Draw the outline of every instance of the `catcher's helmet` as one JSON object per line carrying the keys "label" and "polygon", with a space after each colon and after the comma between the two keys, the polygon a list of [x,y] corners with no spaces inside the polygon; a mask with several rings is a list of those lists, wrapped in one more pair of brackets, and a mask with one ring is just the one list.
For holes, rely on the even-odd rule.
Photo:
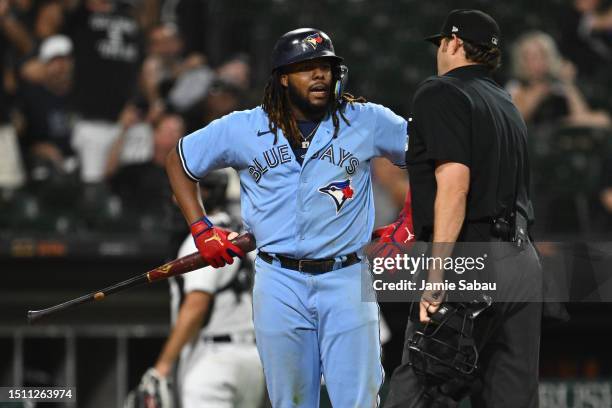
{"label": "catcher's helmet", "polygon": [[331,40],[327,34],[320,30],[311,28],[301,28],[286,33],[278,39],[274,47],[272,53],[272,70],[298,62],[325,57],[332,59],[338,64],[344,59],[336,54]]}
{"label": "catcher's helmet", "polygon": [[216,170],[209,173],[203,178],[199,182],[201,193],[203,196],[203,200],[207,211],[210,211],[223,209],[226,201],[226,192],[229,180],[228,174],[223,170]]}

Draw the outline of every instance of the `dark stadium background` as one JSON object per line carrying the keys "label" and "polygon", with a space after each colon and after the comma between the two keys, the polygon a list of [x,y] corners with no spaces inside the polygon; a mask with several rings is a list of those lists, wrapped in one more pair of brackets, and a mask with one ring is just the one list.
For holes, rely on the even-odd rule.
{"label": "dark stadium background", "polygon": [[[166,335],[169,321],[168,292],[166,283],[128,290],[97,304],[86,305],[53,317],[38,326],[26,326],[25,310],[41,308],[78,296],[148,270],[174,257],[178,237],[185,232],[134,219],[134,215],[113,213],[110,194],[100,190],[89,192],[80,185],[47,182],[41,185],[29,183],[10,193],[3,191],[0,200],[0,386],[74,385],[79,393],[78,407],[118,407],[127,391],[136,385],[143,371],[153,363]],[[479,8],[495,16],[502,28],[503,66],[496,78],[502,85],[511,77],[509,45],[522,34],[535,29],[550,33],[557,41],[562,35],[565,14],[573,2],[557,0],[477,1],[425,1],[411,0],[377,1],[350,0],[293,1],[183,0],[194,12],[181,17],[187,47],[204,53],[213,68],[240,52],[247,56],[251,70],[251,84],[239,103],[246,108],[257,104],[268,76],[270,49],[279,35],[296,27],[314,26],[327,32],[349,67],[349,91],[385,105],[404,116],[409,116],[412,96],[419,82],[435,72],[435,50],[421,39],[437,31],[448,11],[455,8]],[[603,161],[612,157],[612,134],[610,129],[559,129],[552,137],[540,138],[533,132],[532,157],[537,224],[534,233],[537,241],[564,242],[565,265],[575,279],[575,301],[567,304],[572,319],[566,324],[544,327],[540,361],[544,397],[541,407],[604,407],[611,402],[612,355],[610,344],[612,325],[610,298],[593,291],[597,284],[588,248],[590,242],[611,243],[610,216],[599,203],[600,180],[610,175],[602,174]],[[400,360],[407,305],[399,303],[383,303],[381,309],[391,329],[393,338],[384,348],[384,364],[388,378]],[[578,85],[594,108],[612,112],[612,61],[595,74],[578,77]],[[610,259],[610,245],[604,245],[603,259]],[[68,221],[59,229],[57,220],[61,217]]]}

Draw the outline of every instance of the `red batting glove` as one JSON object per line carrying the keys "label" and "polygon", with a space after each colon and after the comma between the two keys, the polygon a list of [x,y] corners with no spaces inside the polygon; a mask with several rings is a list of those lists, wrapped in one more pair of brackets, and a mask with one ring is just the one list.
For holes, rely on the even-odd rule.
{"label": "red batting glove", "polygon": [[245,255],[242,250],[227,239],[228,233],[226,230],[213,226],[212,222],[205,216],[199,220],[191,224],[190,228],[194,241],[203,260],[212,266],[218,268],[233,263],[233,256],[237,256],[241,258]]}
{"label": "red batting glove", "polygon": [[411,198],[410,192],[408,192],[406,196],[405,204],[399,215],[398,220],[394,223],[377,229],[374,233],[379,233],[380,242],[392,242],[406,245],[410,242],[415,241],[412,213]]}
{"label": "red batting glove", "polygon": [[415,241],[412,213],[411,198],[410,191],[406,196],[405,204],[399,215],[398,220],[391,224],[377,228],[372,235],[372,241],[379,240],[370,247],[369,253],[371,257],[393,257],[398,254],[405,253],[408,248],[410,248],[410,243]]}

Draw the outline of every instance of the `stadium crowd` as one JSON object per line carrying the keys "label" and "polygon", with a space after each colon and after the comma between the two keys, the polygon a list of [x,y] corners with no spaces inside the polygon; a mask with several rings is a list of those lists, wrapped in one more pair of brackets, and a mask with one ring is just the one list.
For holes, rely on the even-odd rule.
{"label": "stadium crowd", "polygon": [[[4,226],[63,232],[87,228],[127,229],[172,226],[180,216],[171,201],[171,194],[163,166],[167,154],[180,137],[223,115],[239,108],[250,85],[250,66],[246,55],[230,55],[222,63],[212,66],[194,41],[185,41],[175,21],[194,14],[198,2],[182,2],[178,7],[168,10],[176,2],[95,0],[71,1],[47,0],[36,1],[2,0],[0,4],[0,78],[0,143],[1,147],[0,188],[3,192]],[[139,214],[139,225],[122,222],[131,214]],[[66,203],[70,210],[81,207],[80,220],[67,212]]]}
{"label": "stadium crowd", "polygon": [[[27,228],[61,233],[86,229],[147,231],[165,225],[170,231],[181,217],[171,202],[169,188],[163,168],[164,157],[180,137],[229,112],[258,103],[252,72],[253,51],[229,45],[223,55],[211,55],[207,50],[208,27],[197,19],[205,6],[215,2],[183,0],[0,0],[0,205],[0,227],[4,230]],[[603,0],[576,0],[562,9],[564,25],[553,35],[542,30],[533,30],[505,40],[512,44],[501,79],[505,83],[530,127],[535,168],[534,187],[540,208],[552,208],[542,214],[540,227],[546,232],[606,230],[612,223],[612,174],[610,98],[605,89],[612,81],[612,8]],[[252,27],[241,26],[243,38],[252,34]],[[391,192],[392,201],[401,204],[401,193]],[[378,178],[384,190],[385,176]]]}

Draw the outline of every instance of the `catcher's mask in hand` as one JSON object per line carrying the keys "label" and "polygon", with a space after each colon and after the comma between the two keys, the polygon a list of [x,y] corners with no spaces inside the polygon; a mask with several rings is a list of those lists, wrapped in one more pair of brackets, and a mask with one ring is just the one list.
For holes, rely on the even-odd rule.
{"label": "catcher's mask in hand", "polygon": [[431,315],[431,321],[420,326],[408,341],[408,361],[418,375],[423,376],[428,380],[441,383],[458,377],[464,377],[468,379],[474,374],[478,363],[478,352],[473,335],[475,318],[492,304],[492,300],[489,296],[483,295],[474,301],[457,303],[443,303],[435,314]]}

